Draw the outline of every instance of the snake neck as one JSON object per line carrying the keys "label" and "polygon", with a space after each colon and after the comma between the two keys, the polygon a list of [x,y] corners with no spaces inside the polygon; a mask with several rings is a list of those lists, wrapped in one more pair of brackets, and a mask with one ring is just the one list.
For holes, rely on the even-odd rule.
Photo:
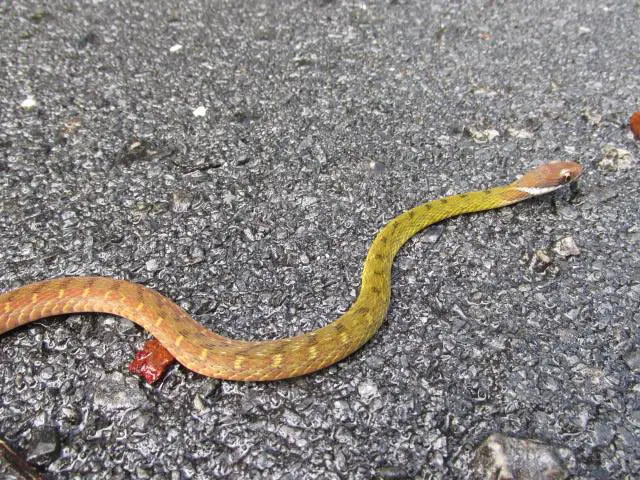
{"label": "snake neck", "polygon": [[394,258],[402,247],[407,241],[426,228],[443,220],[463,214],[491,210],[516,203],[533,196],[525,192],[517,191],[510,185],[484,190],[471,192],[445,197],[419,205],[397,216],[379,231],[368,252],[363,273],[363,287],[368,284],[370,270],[374,268],[391,270]]}
{"label": "snake neck", "polygon": [[[354,321],[358,323],[366,323],[355,312],[369,311],[374,319],[367,319],[369,323],[373,323],[368,330],[372,336],[384,319],[389,306],[391,295],[391,272],[395,256],[407,241],[426,228],[445,219],[464,214],[494,209],[521,201],[529,197],[527,193],[515,191],[510,185],[487,190],[471,192],[442,198],[419,205],[397,216],[379,231],[368,252],[363,269],[360,292],[355,302],[346,316],[337,321]],[[372,304],[376,306],[375,311],[371,311]]]}

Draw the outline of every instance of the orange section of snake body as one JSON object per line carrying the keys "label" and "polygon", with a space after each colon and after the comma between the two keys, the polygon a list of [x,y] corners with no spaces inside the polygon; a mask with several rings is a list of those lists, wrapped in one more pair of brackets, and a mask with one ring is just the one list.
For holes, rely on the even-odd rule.
{"label": "orange section of snake body", "polygon": [[576,163],[560,161],[540,165],[509,185],[442,198],[420,205],[397,216],[382,228],[370,246],[364,265],[359,295],[347,312],[325,327],[297,336],[275,340],[253,341],[236,340],[219,335],[201,325],[180,307],[158,292],[138,284],[106,277],[71,277],[47,280],[27,285],[0,295],[0,334],[42,318],[61,314],[99,312],[125,317],[145,328],[185,367],[201,374],[222,379],[248,381],[276,380],[307,374],[334,364],[360,348],[376,333],[385,318],[391,298],[391,271],[395,255],[409,239],[430,225],[455,216],[499,208],[553,191],[579,177],[584,167]]}

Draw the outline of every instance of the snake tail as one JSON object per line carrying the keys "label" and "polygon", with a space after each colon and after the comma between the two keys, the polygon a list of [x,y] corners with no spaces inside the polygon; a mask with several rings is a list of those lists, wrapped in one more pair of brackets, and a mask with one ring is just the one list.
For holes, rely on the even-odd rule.
{"label": "snake tail", "polygon": [[391,274],[394,257],[408,240],[430,225],[458,215],[495,209],[553,191],[581,176],[583,167],[575,162],[558,161],[538,166],[511,184],[437,199],[408,210],[388,222],[379,232],[371,244],[364,263],[359,294],[350,308],[335,321],[319,329],[292,337],[273,340],[247,341],[233,339],[214,333],[197,322],[179,306],[156,291],[135,283],[106,277],[69,277],[47,280],[27,285],[0,295],[0,334],[45,317],[73,313],[100,312],[125,317],[145,328],[185,367],[201,374],[226,380],[257,381],[276,380],[308,374],[338,362],[363,346],[377,331],[385,318],[391,299]]}

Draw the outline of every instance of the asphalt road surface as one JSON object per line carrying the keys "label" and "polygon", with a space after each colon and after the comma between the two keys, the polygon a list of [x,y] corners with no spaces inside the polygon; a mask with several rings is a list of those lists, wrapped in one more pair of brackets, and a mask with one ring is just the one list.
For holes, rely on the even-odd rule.
{"label": "asphalt road surface", "polygon": [[385,324],[370,343],[340,364],[304,378],[268,383],[235,383],[206,378],[176,366],[154,387],[127,372],[127,364],[149,335],[128,320],[100,314],[74,315],[39,322],[0,337],[0,435],[33,465],[51,478],[144,479],[262,478],[266,479],[473,478],[475,451],[491,433],[538,440],[556,451],[572,478],[637,478],[640,474],[640,281],[639,144],[630,133],[627,118],[640,107],[640,7],[637,1],[448,2],[218,1],[152,2],[2,2],[0,14],[0,291],[62,275],[106,275],[138,282],[163,292],[216,332],[242,339],[278,338],[322,327],[346,310],[356,295],[364,255],[377,229],[404,210],[436,197],[509,182],[532,166],[554,159],[576,160],[586,167],[579,186],[503,210],[449,220],[414,239],[402,250],[394,266],[392,304]]}

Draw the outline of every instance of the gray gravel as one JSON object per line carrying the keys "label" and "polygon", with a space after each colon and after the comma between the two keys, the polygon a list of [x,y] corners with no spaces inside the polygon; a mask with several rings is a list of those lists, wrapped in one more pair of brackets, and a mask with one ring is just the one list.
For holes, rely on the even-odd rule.
{"label": "gray gravel", "polygon": [[375,231],[397,213],[428,199],[509,181],[533,165],[556,158],[581,161],[587,169],[579,188],[500,211],[452,220],[409,243],[395,263],[393,300],[387,321],[371,343],[342,363],[306,378],[265,384],[220,382],[175,366],[160,384],[151,388],[127,372],[127,364],[148,335],[127,320],[101,315],[77,315],[38,323],[0,337],[0,434],[52,478],[159,479],[259,478],[471,478],[474,451],[491,432],[538,440],[570,452],[567,467],[574,478],[637,478],[640,474],[640,340],[638,336],[640,284],[639,146],[625,124],[639,105],[640,67],[637,2],[409,2],[256,1],[58,2],[2,2],[0,11],[0,291],[60,275],[100,274],[133,280],[162,291],[216,331],[239,338],[272,338],[323,326],[347,308],[357,292],[362,261]]}

